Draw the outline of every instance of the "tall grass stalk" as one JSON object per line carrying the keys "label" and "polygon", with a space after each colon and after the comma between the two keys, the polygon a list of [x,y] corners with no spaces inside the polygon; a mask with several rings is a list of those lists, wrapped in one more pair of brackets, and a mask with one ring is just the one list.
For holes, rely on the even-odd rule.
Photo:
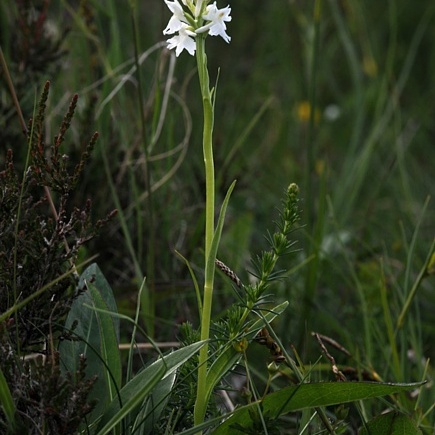
{"label": "tall grass stalk", "polygon": [[[155,242],[154,205],[151,182],[151,170],[149,161],[150,153],[150,148],[148,145],[145,120],[145,111],[143,99],[144,89],[139,61],[139,37],[135,2],[132,5],[132,22],[134,37],[134,55],[138,88],[137,96],[139,105],[142,145],[144,155],[145,189],[147,193],[147,204],[146,211],[148,227],[150,232],[147,242],[146,267],[147,282],[144,288],[144,300],[143,307],[145,311],[145,322],[147,326],[147,331],[150,336],[154,337],[155,298]],[[141,228],[140,221],[137,228]]]}
{"label": "tall grass stalk", "polygon": [[305,185],[306,193],[305,210],[309,227],[308,231],[309,243],[307,250],[307,257],[313,256],[313,260],[309,263],[306,276],[303,306],[303,313],[300,319],[299,332],[300,330],[300,339],[299,344],[301,347],[305,333],[306,323],[309,323],[318,277],[318,271],[320,262],[319,255],[324,223],[324,205],[326,196],[324,190],[325,185],[324,180],[324,176],[321,183],[323,194],[319,196],[321,203],[319,206],[317,219],[315,219],[314,212],[315,197],[313,183],[313,179],[315,174],[316,144],[316,113],[317,101],[316,90],[318,75],[318,68],[320,49],[320,32],[323,0],[316,0],[314,4],[313,20],[314,24],[314,33],[311,50],[309,88],[309,99],[310,109],[307,135]]}
{"label": "tall grass stalk", "polygon": [[333,0],[328,0],[329,6],[338,31],[338,35],[343,46],[349,64],[354,94],[355,92],[355,103],[354,107],[355,111],[352,134],[349,147],[348,160],[352,163],[352,158],[357,151],[362,138],[365,116],[363,93],[363,76],[360,63],[357,52],[357,48],[354,43],[348,29],[345,18],[339,4]]}
{"label": "tall grass stalk", "polygon": [[313,224],[314,220],[314,209],[313,204],[314,200],[313,187],[313,178],[315,171],[315,133],[317,98],[316,89],[318,75],[318,70],[320,46],[320,31],[322,8],[322,0],[316,0],[314,4],[313,20],[314,34],[312,42],[310,64],[309,87],[309,101],[310,105],[308,129],[307,133],[306,160],[305,190],[306,200],[305,209],[310,228]]}
{"label": "tall grass stalk", "polygon": [[400,367],[401,367],[395,334],[394,331],[394,323],[392,317],[391,312],[388,301],[387,288],[385,276],[384,271],[384,266],[382,261],[381,266],[381,278],[380,287],[381,301],[383,312],[385,325],[387,334],[387,338],[391,353],[393,368],[393,372],[397,381],[401,381],[401,372]]}

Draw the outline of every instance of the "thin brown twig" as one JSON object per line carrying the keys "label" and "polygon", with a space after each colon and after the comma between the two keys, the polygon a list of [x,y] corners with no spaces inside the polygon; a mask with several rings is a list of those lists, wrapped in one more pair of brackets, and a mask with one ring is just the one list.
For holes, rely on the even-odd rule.
{"label": "thin brown twig", "polygon": [[322,339],[322,341],[327,343],[333,347],[340,351],[349,357],[352,357],[352,354],[343,346],[335,340],[330,337],[323,335],[319,333],[315,333]]}
{"label": "thin brown twig", "polygon": [[0,45],[0,63],[3,69],[5,75],[5,79],[9,89],[14,105],[17,112],[22,129],[23,133],[27,136],[27,127],[21,109],[10,74],[3,52]]}
{"label": "thin brown twig", "polygon": [[[155,347],[160,348],[165,348],[180,347],[180,343],[178,342],[156,342],[152,344],[150,343],[134,343],[133,347],[141,351],[153,350]],[[132,347],[130,343],[120,343],[118,346],[119,350],[128,350]]]}
{"label": "thin brown twig", "polygon": [[334,358],[328,351],[324,344],[320,335],[321,334],[319,334],[315,332],[310,333],[315,337],[319,344],[322,350],[322,351],[329,360],[331,363],[332,370],[337,380],[337,381],[341,381],[343,382],[347,381],[347,380],[344,374],[339,370],[337,366]]}

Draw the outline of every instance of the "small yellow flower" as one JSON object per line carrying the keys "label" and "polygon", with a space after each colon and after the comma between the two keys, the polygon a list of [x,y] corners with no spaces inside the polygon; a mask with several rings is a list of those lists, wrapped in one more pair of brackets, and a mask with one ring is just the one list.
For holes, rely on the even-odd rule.
{"label": "small yellow flower", "polygon": [[315,161],[315,171],[317,175],[321,176],[324,174],[326,165],[325,162],[325,160],[319,159]]}
{"label": "small yellow flower", "polygon": [[372,77],[377,77],[378,67],[376,62],[372,56],[364,56],[363,61],[363,70],[367,76]]}
{"label": "small yellow flower", "polygon": [[[311,106],[309,102],[305,100],[298,103],[297,108],[296,106],[297,117],[302,123],[306,123],[310,120],[311,112]],[[314,119],[315,123],[318,123],[320,119],[320,111],[316,108],[315,112],[314,113]]]}
{"label": "small yellow flower", "polygon": [[248,347],[248,341],[245,337],[241,340],[233,342],[233,347],[236,351],[241,353],[246,351],[246,350]]}

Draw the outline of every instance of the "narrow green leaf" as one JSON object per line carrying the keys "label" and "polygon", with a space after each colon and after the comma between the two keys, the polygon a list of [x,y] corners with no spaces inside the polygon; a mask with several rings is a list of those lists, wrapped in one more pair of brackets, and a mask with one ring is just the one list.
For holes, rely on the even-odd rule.
{"label": "narrow green leaf", "polygon": [[401,384],[366,382],[344,382],[328,383],[310,383],[287,387],[266,396],[262,401],[256,402],[238,409],[222,424],[215,430],[214,435],[225,434],[230,430],[232,434],[242,433],[232,426],[236,424],[243,428],[249,428],[252,422],[249,411],[256,410],[260,404],[262,407],[262,413],[270,418],[275,418],[287,413],[303,409],[334,405],[393,394],[414,389],[422,385],[423,383]]}
{"label": "narrow green leaf", "polygon": [[131,337],[129,350],[128,355],[126,374],[126,382],[130,381],[132,377],[133,365],[133,353],[135,348],[135,344],[137,332],[139,326],[138,325],[139,318],[141,305],[140,301],[142,300],[142,292],[145,290],[146,278],[144,278],[138,292],[136,305],[136,309],[134,322]]}
{"label": "narrow green leaf", "polygon": [[267,312],[263,314],[263,316],[254,322],[249,328],[247,334],[244,336],[249,340],[253,339],[261,329],[265,326],[265,322],[269,324],[288,307],[289,303],[288,301],[285,301],[274,307]]}
{"label": "narrow green leaf", "polygon": [[[414,299],[418,289],[419,289],[422,282],[427,273],[428,268],[430,264],[433,254],[434,256],[435,244],[435,237],[433,240],[424,264],[421,269],[418,276],[411,289],[408,295],[401,312],[398,318],[396,327],[396,331],[400,329],[403,326],[404,320],[411,306],[411,304]],[[409,260],[408,264],[412,263]]]}
{"label": "narrow green leaf", "polygon": [[223,376],[237,363],[241,356],[241,353],[235,350],[231,344],[227,349],[220,354],[212,364],[209,369],[207,373],[207,382],[206,401],[208,402],[209,399],[213,390]]}
{"label": "narrow green leaf", "polygon": [[190,274],[193,282],[197,299],[197,303],[199,312],[200,319],[201,318],[202,312],[202,298],[197,279],[195,274],[191,266],[189,261],[180,253],[177,251],[175,251],[178,256],[183,260],[188,268]]}
{"label": "narrow green leaf", "polygon": [[231,194],[237,181],[233,181],[228,190],[222,204],[215,232],[214,233],[206,266],[205,276],[214,276],[210,271],[210,269],[215,267],[215,261],[220,240],[222,233],[224,223],[225,219],[226,210],[228,205]]}
{"label": "narrow green leaf", "polygon": [[196,353],[205,343],[205,341],[201,341],[177,350],[167,355],[163,358],[160,358],[137,374],[134,378],[125,385],[120,392],[122,407],[117,397],[112,401],[103,416],[100,422],[96,433],[99,435],[105,434],[121,421],[122,419],[139,405],[159,381],[172,374],[179,367]]}
{"label": "narrow green leaf", "polygon": [[396,412],[389,412],[391,413],[384,414],[377,417],[368,422],[365,428],[361,429],[360,434],[361,435],[421,435],[422,431],[417,426],[416,422],[406,415]]}
{"label": "narrow green leaf", "polygon": [[5,377],[2,370],[0,368],[0,403],[9,425],[9,428],[13,431],[15,427],[15,414],[16,410],[14,402],[8,385]]}

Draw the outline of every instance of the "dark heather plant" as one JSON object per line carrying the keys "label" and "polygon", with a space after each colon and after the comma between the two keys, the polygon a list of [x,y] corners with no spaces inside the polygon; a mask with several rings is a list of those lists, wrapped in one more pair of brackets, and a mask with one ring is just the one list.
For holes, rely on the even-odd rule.
{"label": "dark heather plant", "polygon": [[[87,399],[96,379],[92,378],[85,379],[86,362],[84,358],[80,359],[78,370],[74,373],[61,374],[58,352],[54,351],[46,360],[41,356],[23,362],[17,356],[3,331],[1,336],[0,349],[0,365],[9,386],[13,392],[13,396],[19,416],[16,420],[16,433],[38,434],[42,433],[63,434],[71,434],[76,433],[85,416],[92,411],[94,404]],[[4,414],[0,413],[0,427],[6,428]]]}
{"label": "dark heather plant", "polygon": [[[29,433],[41,433],[47,430],[51,433],[73,433],[83,419],[92,409],[92,404],[85,401],[92,387],[93,379],[85,379],[86,360],[81,359],[77,373],[61,374],[57,344],[59,340],[71,338],[69,332],[63,330],[63,323],[72,303],[83,290],[77,287],[78,279],[76,261],[81,247],[94,237],[112,215],[93,223],[91,217],[91,203],[89,199],[83,207],[71,206],[69,199],[84,169],[98,136],[94,134],[76,166],[71,165],[67,156],[61,153],[61,147],[71,122],[77,102],[77,96],[73,97],[70,106],[52,145],[45,145],[44,114],[50,86],[47,82],[42,93],[34,119],[29,122],[27,139],[29,147],[28,157],[29,163],[22,180],[15,169],[12,150],[7,152],[5,168],[0,173],[0,310],[1,370],[13,395],[17,411],[23,417],[19,420]],[[6,423],[1,413],[0,424]]]}

